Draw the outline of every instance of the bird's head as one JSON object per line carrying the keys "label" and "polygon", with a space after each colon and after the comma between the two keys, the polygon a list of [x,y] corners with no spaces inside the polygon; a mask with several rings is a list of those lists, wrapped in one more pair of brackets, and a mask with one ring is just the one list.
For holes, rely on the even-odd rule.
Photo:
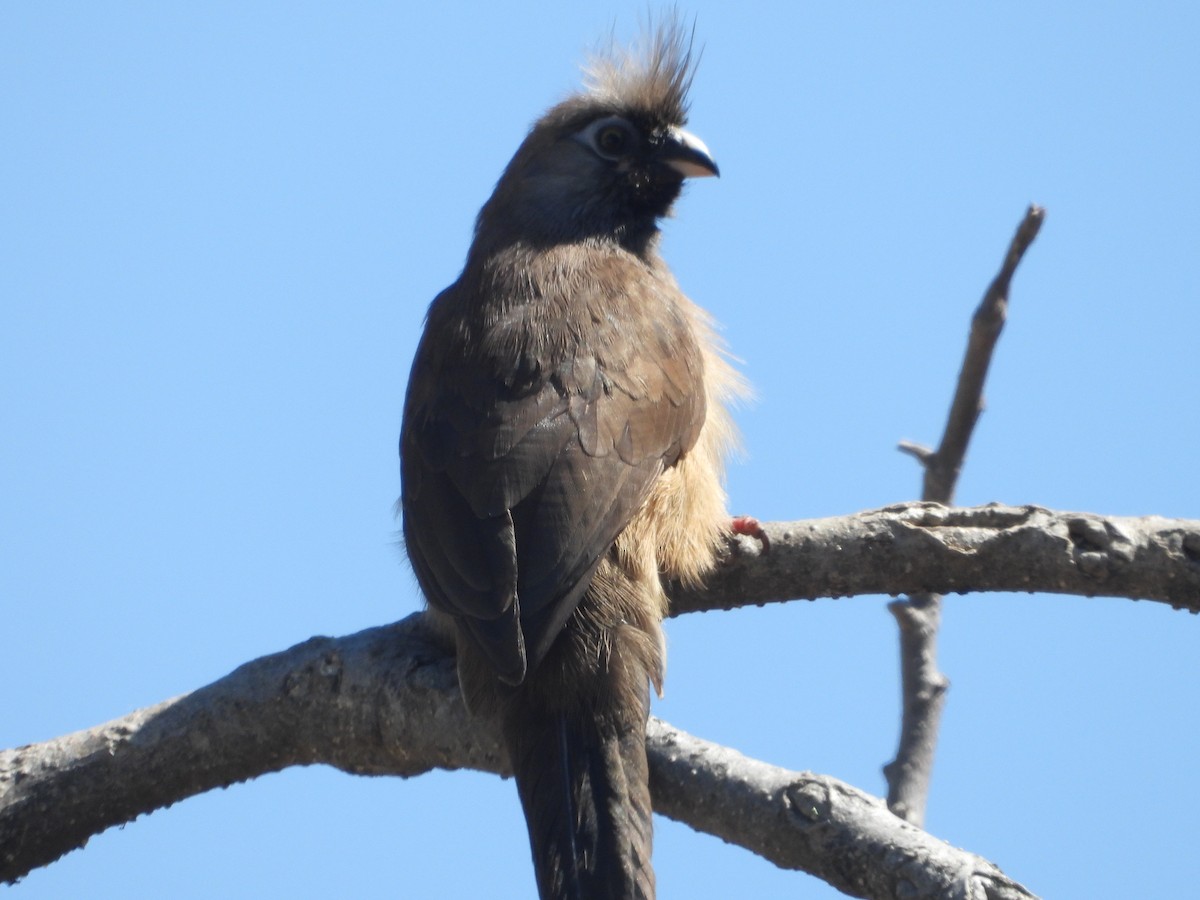
{"label": "bird's head", "polygon": [[519,241],[540,245],[591,238],[612,239],[628,245],[645,244],[657,231],[656,220],[668,214],[686,178],[717,175],[719,169],[702,141],[684,130],[693,71],[690,37],[674,18],[660,24],[639,46],[607,53],[591,62],[587,88],[553,107],[537,121],[504,172],[477,222],[477,241]]}

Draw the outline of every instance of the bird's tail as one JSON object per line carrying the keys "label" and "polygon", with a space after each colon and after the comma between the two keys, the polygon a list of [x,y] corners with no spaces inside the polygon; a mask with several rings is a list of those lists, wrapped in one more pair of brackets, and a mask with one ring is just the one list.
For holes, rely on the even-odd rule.
{"label": "bird's tail", "polygon": [[549,702],[534,685],[528,695],[515,697],[504,714],[504,732],[529,832],[540,897],[548,900],[652,900],[656,893],[651,859],[652,819],[645,741],[649,698],[645,671],[639,667],[609,666],[606,671],[589,673],[597,683],[561,703]]}

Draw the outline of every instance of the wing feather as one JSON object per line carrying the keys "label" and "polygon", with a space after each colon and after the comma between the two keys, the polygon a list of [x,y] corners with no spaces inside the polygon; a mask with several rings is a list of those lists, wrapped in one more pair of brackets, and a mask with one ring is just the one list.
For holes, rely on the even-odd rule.
{"label": "wing feather", "polygon": [[[654,480],[695,443],[704,415],[702,359],[682,315],[661,317],[649,328],[619,291],[602,298],[609,315],[592,315],[598,303],[576,296],[550,309],[561,320],[557,329],[546,308],[530,309],[525,317],[511,313],[474,331],[449,327],[451,307],[462,300],[450,290],[434,304],[410,380],[402,437],[404,530],[409,553],[431,604],[460,618],[501,677],[515,683],[536,666],[575,607],[604,555],[647,498]],[[484,334],[473,342],[463,334]]]}

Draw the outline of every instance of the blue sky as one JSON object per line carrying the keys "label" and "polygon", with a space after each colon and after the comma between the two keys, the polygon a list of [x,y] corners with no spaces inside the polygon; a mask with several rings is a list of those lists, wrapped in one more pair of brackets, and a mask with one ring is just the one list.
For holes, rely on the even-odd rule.
{"label": "blue sky", "polygon": [[[426,304],[460,268],[474,215],[532,119],[578,84],[578,61],[611,30],[631,35],[645,4],[76,4],[6,3],[0,11],[0,298],[0,610],[7,625],[0,663],[0,747],[47,739],[202,686],[247,660],[319,634],[344,634],[406,616],[420,601],[395,542],[396,442],[404,383]],[[1199,13],[1193,5],[689,3],[704,50],[689,127],[711,147],[723,177],[692,185],[666,229],[664,251],[685,289],[718,317],[759,398],[739,413],[748,453],[729,475],[732,509],[773,521],[853,512],[915,497],[920,475],[895,442],[939,437],[971,314],[1028,202],[1046,205],[1048,221],[1020,271],[958,500],[1200,518],[1200,273]],[[952,682],[927,824],[936,835],[986,856],[1048,898],[1184,897],[1200,878],[1194,850],[1200,621],[1152,603],[997,594],[948,599],[941,661]],[[530,896],[531,872],[513,785],[484,775],[440,773],[405,782],[309,768],[192,799],[110,832],[7,892],[16,900],[65,897]],[[882,598],[851,598],[672,620],[667,696],[654,711],[674,724],[781,766],[830,773],[878,794],[896,739],[899,693],[894,625]],[[655,853],[662,898],[837,896],[822,884],[660,819]]]}

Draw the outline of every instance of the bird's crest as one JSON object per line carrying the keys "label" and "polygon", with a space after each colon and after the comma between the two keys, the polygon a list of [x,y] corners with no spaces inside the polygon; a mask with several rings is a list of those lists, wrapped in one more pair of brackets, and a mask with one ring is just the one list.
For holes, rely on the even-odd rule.
{"label": "bird's crest", "polygon": [[684,27],[677,14],[665,14],[660,20],[647,22],[641,38],[627,46],[619,46],[613,41],[607,49],[594,55],[585,67],[585,82],[589,94],[605,102],[645,112],[659,121],[681,126],[687,121],[688,93],[694,76],[696,61],[692,55],[693,29]]}

